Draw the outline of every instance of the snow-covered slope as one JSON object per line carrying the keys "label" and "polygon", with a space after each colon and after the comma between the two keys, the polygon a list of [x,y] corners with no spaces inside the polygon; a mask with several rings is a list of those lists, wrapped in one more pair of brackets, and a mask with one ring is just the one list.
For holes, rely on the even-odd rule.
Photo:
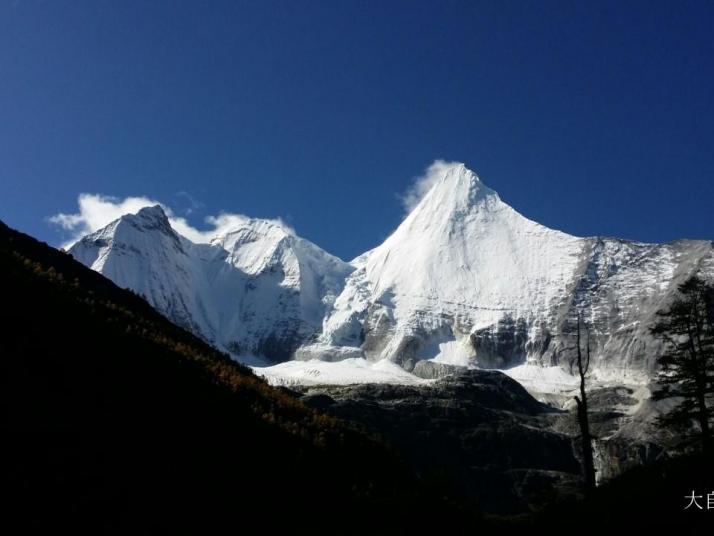
{"label": "snow-covered slope", "polygon": [[213,238],[210,244],[194,244],[174,231],[160,206],[141,209],[137,215],[126,215],[101,230],[82,239],[69,250],[78,261],[104,274],[118,284],[141,294],[166,316],[212,343],[249,362],[282,361],[290,358],[295,349],[319,330],[325,312],[342,288],[345,278],[352,270],[348,264],[326,253],[316,246],[296,236],[277,222],[238,218],[234,227]]}
{"label": "snow-covered slope", "polygon": [[[255,356],[274,363],[294,359],[302,362],[266,370],[272,381],[283,372],[287,382],[312,377],[304,371],[320,369],[323,380],[349,368],[356,377],[394,381],[392,365],[375,367],[362,361],[396,363],[409,372],[427,371],[434,376],[454,365],[506,368],[525,364],[569,368],[574,342],[574,321],[580,313],[591,326],[594,367],[600,379],[647,380],[661,347],[648,331],[657,310],[667,306],[681,281],[695,273],[714,279],[714,246],[709,241],[679,241],[658,246],[608,238],[578,238],[544,227],[520,215],[462,164],[451,164],[386,242],[347,264],[274,222],[240,217],[209,244],[194,244],[174,231],[158,205],[123,217],[77,243],[70,251],[80,261],[141,294],[168,317],[236,356]],[[314,359],[330,362],[349,360],[350,367],[315,366]]]}

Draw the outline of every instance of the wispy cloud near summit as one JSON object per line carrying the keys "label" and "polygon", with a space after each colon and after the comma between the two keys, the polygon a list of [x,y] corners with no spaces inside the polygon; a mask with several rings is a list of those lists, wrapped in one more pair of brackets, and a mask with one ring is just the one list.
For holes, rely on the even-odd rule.
{"label": "wispy cloud near summit", "polygon": [[399,197],[404,208],[405,214],[409,214],[418,204],[431,188],[440,178],[444,176],[448,169],[459,164],[459,162],[453,162],[437,159],[427,167],[422,175],[415,177],[406,192]]}

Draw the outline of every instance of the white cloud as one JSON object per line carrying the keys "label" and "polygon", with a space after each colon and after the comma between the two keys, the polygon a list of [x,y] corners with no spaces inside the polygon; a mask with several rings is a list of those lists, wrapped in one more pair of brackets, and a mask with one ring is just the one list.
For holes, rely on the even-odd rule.
{"label": "white cloud", "polygon": [[422,175],[414,178],[411,184],[404,194],[399,197],[407,214],[413,210],[437,181],[443,177],[451,167],[461,164],[457,162],[450,162],[438,159],[427,167]]}
{"label": "white cloud", "polygon": [[[78,213],[59,213],[48,218],[49,222],[70,233],[71,238],[61,245],[67,249],[84,236],[100,229],[122,216],[128,214],[134,214],[144,207],[160,205],[166,214],[174,230],[195,243],[206,243],[223,232],[244,224],[251,219],[246,216],[238,214],[222,213],[216,216],[207,216],[204,221],[208,229],[200,230],[190,225],[185,218],[176,216],[174,211],[166,205],[158,201],[142,196],[121,199],[105,195],[83,193],[78,196]],[[279,219],[269,220],[289,233],[294,235],[296,231]]]}

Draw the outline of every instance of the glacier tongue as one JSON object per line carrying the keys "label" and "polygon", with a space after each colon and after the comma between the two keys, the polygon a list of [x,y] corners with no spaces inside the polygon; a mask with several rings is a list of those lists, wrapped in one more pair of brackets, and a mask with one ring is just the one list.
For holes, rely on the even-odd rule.
{"label": "glacier tongue", "polygon": [[271,385],[288,387],[299,385],[348,385],[364,383],[380,383],[410,385],[427,385],[433,382],[411,374],[391,361],[370,362],[360,358],[347,358],[341,361],[333,362],[319,360],[303,361],[291,361],[268,367],[258,367],[254,369],[257,374],[266,379]]}

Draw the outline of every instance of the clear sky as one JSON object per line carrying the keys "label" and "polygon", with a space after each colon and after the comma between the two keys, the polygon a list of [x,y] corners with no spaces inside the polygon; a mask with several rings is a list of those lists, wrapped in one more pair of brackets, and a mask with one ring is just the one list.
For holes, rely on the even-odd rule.
{"label": "clear sky", "polygon": [[68,236],[47,220],[52,214],[76,212],[80,192],[117,197],[144,196],[163,202],[198,228],[205,217],[224,211],[286,220],[300,234],[335,254],[348,259],[381,242],[404,217],[399,197],[435,158],[465,162],[507,202],[529,218],[576,235],[608,235],[647,241],[665,241],[681,237],[714,239],[714,2],[394,1],[204,1],[0,0],[0,220],[56,245]]}

